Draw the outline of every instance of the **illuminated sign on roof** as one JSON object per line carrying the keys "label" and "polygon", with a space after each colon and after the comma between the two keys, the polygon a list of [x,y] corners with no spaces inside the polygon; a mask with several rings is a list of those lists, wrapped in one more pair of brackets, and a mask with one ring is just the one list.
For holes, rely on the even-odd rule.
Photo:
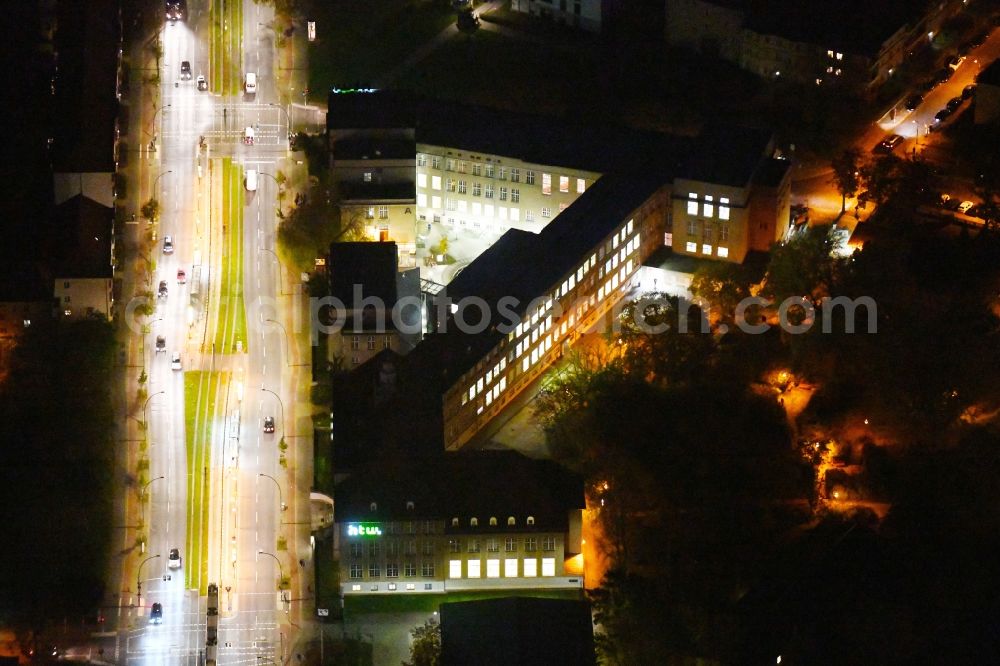
{"label": "illuminated sign on roof", "polygon": [[377,523],[349,523],[347,526],[347,537],[375,537],[383,535],[380,525]]}
{"label": "illuminated sign on roof", "polygon": [[332,88],[332,92],[336,94],[368,93],[375,93],[379,89],[373,88],[350,88],[348,89]]}

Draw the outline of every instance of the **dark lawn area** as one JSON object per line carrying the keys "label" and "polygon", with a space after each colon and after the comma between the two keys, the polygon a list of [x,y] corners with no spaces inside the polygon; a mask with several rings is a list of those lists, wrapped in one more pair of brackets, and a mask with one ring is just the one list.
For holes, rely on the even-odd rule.
{"label": "dark lawn area", "polygon": [[317,23],[317,41],[309,46],[309,84],[312,94],[325,101],[326,92],[332,87],[372,87],[374,82],[404,60],[408,55],[455,20],[455,14],[446,0],[328,0],[313,0],[310,19]]}

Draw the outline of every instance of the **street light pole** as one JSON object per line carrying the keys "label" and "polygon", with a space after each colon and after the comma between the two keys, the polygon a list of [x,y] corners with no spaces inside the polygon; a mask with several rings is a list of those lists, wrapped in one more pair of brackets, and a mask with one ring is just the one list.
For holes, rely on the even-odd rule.
{"label": "street light pole", "polygon": [[258,250],[262,252],[266,252],[270,254],[275,258],[276,262],[279,279],[279,289],[280,295],[289,295],[284,292],[283,286],[282,267],[280,260],[274,251],[267,248],[258,248]]}
{"label": "street light pole", "polygon": [[169,103],[156,109],[152,120],[153,134],[153,143],[155,147],[155,141],[158,136],[158,132],[156,132],[156,122],[159,112],[166,108],[173,106]]}
{"label": "street light pole", "polygon": [[283,501],[283,495],[280,486],[279,482],[272,476],[265,473],[259,473],[258,476],[268,478],[274,482],[278,491],[279,497],[279,505],[281,511],[285,511],[287,508],[286,504]]}
{"label": "street light pole", "polygon": [[[258,171],[259,175],[266,176],[270,177],[275,182],[278,189],[279,190],[278,194],[280,194],[281,184],[276,177],[272,174],[262,171]],[[279,216],[283,215],[283,211],[281,206],[281,202],[280,198],[276,195],[276,199],[278,204],[278,208]]]}
{"label": "street light pole", "polygon": [[156,177],[153,184],[151,196],[155,197],[156,193],[156,189],[159,181],[162,177],[168,174],[172,173],[172,170],[167,170]]}
{"label": "street light pole", "polygon": [[281,323],[276,320],[270,318],[265,320],[265,323],[272,323],[280,327],[284,335],[285,340],[286,344],[286,365],[290,366],[291,364],[290,344],[286,329]]}
{"label": "street light pole", "polygon": [[147,488],[154,482],[165,478],[163,475],[152,479],[146,483],[143,487],[141,491],[140,497],[140,501],[142,516],[142,524],[145,525],[144,511],[145,509],[145,497]]}
{"label": "street light pole", "polygon": [[[262,550],[258,550],[258,555],[266,555],[274,559],[277,563],[279,567],[280,576],[282,577],[279,580],[283,582],[284,578],[283,568],[281,564],[280,560],[277,556],[272,553],[267,552]],[[280,589],[280,582],[279,587]]]}
{"label": "street light pole", "polygon": [[146,410],[147,406],[149,402],[154,396],[165,393],[165,390],[161,390],[147,397],[146,401],[144,402],[143,409],[143,430],[145,431],[147,427]]}
{"label": "street light pole", "polygon": [[141,606],[141,572],[142,566],[152,559],[156,559],[161,556],[157,554],[149,557],[142,561],[139,566],[137,572],[137,600]]}
{"label": "street light pole", "polygon": [[272,106],[277,108],[282,111],[285,115],[286,119],[286,145],[288,145],[288,139],[291,135],[291,128],[290,117],[286,109],[281,104],[275,103],[269,103],[268,106]]}
{"label": "street light pole", "polygon": [[282,434],[281,436],[282,442],[285,438],[285,423],[283,402],[278,394],[275,392],[262,386],[260,390],[270,393],[276,397],[279,403],[281,410],[281,430]]}

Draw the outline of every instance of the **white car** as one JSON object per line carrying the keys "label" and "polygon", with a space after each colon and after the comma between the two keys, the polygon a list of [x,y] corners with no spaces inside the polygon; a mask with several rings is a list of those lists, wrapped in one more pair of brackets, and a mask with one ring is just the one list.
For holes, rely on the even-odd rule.
{"label": "white car", "polygon": [[177,548],[172,548],[169,553],[168,558],[168,569],[180,569],[182,565],[182,559]]}
{"label": "white car", "polygon": [[246,190],[252,192],[257,190],[258,175],[256,169],[249,169],[246,171],[245,182],[245,186]]}
{"label": "white car", "polygon": [[255,129],[251,126],[247,126],[245,129],[243,141],[245,145],[253,145],[255,137]]}
{"label": "white car", "polygon": [[166,234],[163,238],[163,248],[162,250],[164,254],[172,254],[174,250],[172,239],[172,236]]}
{"label": "white car", "polygon": [[176,351],[174,351],[171,356],[171,370],[178,371],[182,370],[182,365],[180,353]]}
{"label": "white car", "polygon": [[959,205],[957,209],[960,213],[964,214],[968,212],[972,208],[976,205],[971,201],[965,200],[967,201],[962,201]]}
{"label": "white car", "polygon": [[255,94],[257,89],[257,82],[256,73],[252,72],[247,72],[245,75],[244,82],[245,94]]}

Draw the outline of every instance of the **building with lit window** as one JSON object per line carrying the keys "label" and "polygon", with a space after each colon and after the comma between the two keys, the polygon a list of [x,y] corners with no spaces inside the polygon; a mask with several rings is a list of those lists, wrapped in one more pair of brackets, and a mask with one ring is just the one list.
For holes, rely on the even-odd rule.
{"label": "building with lit window", "polygon": [[78,195],[56,206],[53,221],[54,234],[49,240],[46,254],[49,259],[50,272],[57,309],[61,316],[69,318],[97,317],[112,318],[114,270],[114,210],[82,195]]}
{"label": "building with lit window", "polygon": [[395,242],[350,242],[331,244],[327,266],[331,296],[339,301],[336,311],[340,319],[331,323],[337,330],[329,335],[328,358],[337,366],[349,369],[364,363],[381,351],[389,349],[402,355],[411,351],[421,338],[422,314],[418,268],[398,268],[398,251]]}
{"label": "building with lit window", "polygon": [[863,0],[837,0],[821,2],[789,2],[782,0],[666,0],[666,37],[668,44],[689,48],[725,59],[764,78],[789,80],[819,85],[840,84],[862,91],[875,88],[889,79],[900,65],[915,52],[928,47],[946,20],[963,10],[968,3],[963,0],[892,0],[874,3]]}
{"label": "building with lit window", "polygon": [[440,593],[475,590],[557,589],[583,590],[581,519],[584,503],[582,479],[550,461],[529,459],[513,451],[488,451],[434,456],[425,459],[395,458],[359,469],[335,487],[334,555],[339,562],[342,594],[372,594]]}
{"label": "building with lit window", "polygon": [[617,3],[613,0],[511,0],[510,6],[511,10],[527,14],[568,26],[595,32],[601,31],[602,22],[607,20],[607,14],[612,11]]}

